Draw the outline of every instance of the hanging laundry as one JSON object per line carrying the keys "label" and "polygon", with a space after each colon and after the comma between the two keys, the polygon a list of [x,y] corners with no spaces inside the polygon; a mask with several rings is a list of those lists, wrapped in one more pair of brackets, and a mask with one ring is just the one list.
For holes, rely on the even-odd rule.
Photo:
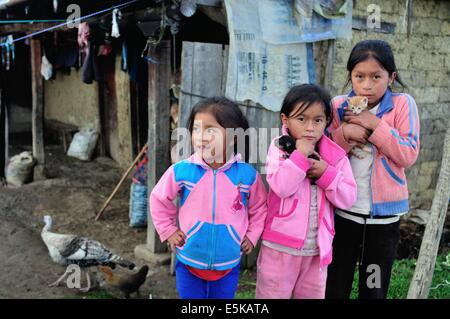
{"label": "hanging laundry", "polygon": [[89,47],[88,53],[84,60],[82,67],[82,81],[87,84],[90,84],[94,82],[92,81],[99,81],[103,79],[102,76],[101,71],[98,64],[98,58],[96,54],[93,52],[95,52],[94,48],[94,44],[90,44],[90,49]]}
{"label": "hanging laundry", "polygon": [[116,38],[120,37],[119,27],[118,22],[119,19],[121,19],[121,12],[118,10],[120,9],[114,9],[112,15],[112,27],[111,36]]}
{"label": "hanging laundry", "polygon": [[146,85],[148,78],[148,63],[141,56],[142,50],[146,43],[147,38],[144,37],[137,27],[133,27],[136,29],[127,30],[126,34],[122,37],[124,41],[122,47],[122,71],[128,71],[130,79],[139,83]]}
{"label": "hanging laundry", "polygon": [[9,35],[5,37],[0,37],[1,57],[2,66],[3,66],[5,70],[9,71],[12,66],[14,62],[15,56],[15,47],[13,41],[13,35]]}
{"label": "hanging laundry", "polygon": [[52,65],[47,58],[45,54],[42,56],[41,69],[41,75],[45,78],[43,79],[48,80],[52,78],[53,74],[53,67]]}
{"label": "hanging laundry", "polygon": [[67,68],[74,67],[78,68],[79,67],[78,60],[79,52],[78,45],[75,43],[68,42],[63,44],[59,46],[57,51],[54,64],[55,68]]}
{"label": "hanging laundry", "polygon": [[11,58],[13,62],[15,59],[15,46],[13,41],[14,39],[13,40],[13,35],[8,35],[7,38],[7,42],[11,52]]}
{"label": "hanging laundry", "polygon": [[127,70],[128,72],[128,66],[127,62],[128,56],[128,52],[127,45],[125,41],[123,41],[122,46],[121,66],[122,71],[126,72]]}
{"label": "hanging laundry", "polygon": [[91,43],[91,33],[90,26],[84,22],[79,24],[78,31],[78,41],[82,63],[82,81],[87,84],[91,84],[94,80],[97,81],[102,80],[101,73],[98,64],[96,50],[94,50],[99,48],[96,44]]}
{"label": "hanging laundry", "polygon": [[105,40],[103,44],[100,45],[98,55],[99,56],[103,55],[104,56],[108,56],[112,51],[112,45],[110,41],[109,40]]}
{"label": "hanging laundry", "polygon": [[81,52],[87,54],[87,51],[89,48],[90,28],[88,24],[89,23],[83,22],[79,24],[78,29],[78,44]]}

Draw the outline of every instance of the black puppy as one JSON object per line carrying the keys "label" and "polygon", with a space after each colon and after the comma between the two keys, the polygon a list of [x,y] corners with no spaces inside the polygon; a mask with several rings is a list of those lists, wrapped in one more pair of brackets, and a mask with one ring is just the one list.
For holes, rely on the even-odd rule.
{"label": "black puppy", "polygon": [[[288,135],[283,135],[275,142],[277,147],[282,150],[286,152],[290,155],[296,148],[296,140],[292,137]],[[320,160],[320,158],[315,154],[310,154],[308,157],[316,160]]]}
{"label": "black puppy", "polygon": [[[296,140],[292,137],[288,135],[283,135],[275,142],[277,147],[282,150],[288,153],[289,155],[285,156],[286,158],[290,158],[289,157],[292,152],[296,149]],[[308,157],[319,161],[320,159],[319,155],[314,154],[310,154]],[[315,185],[315,179],[311,179],[311,183]]]}

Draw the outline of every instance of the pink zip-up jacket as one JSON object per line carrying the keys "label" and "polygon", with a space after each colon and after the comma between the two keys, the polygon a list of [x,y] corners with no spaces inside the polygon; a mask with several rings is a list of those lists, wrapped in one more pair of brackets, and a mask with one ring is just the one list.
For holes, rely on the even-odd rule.
{"label": "pink zip-up jacket", "polygon": [[[267,172],[267,181],[270,187],[268,198],[268,213],[262,239],[297,249],[301,249],[307,236],[310,211],[311,181],[306,175],[312,163],[302,153],[296,150],[287,158],[287,153],[279,149],[275,144],[278,137],[272,141],[269,149],[266,166]],[[318,150],[321,157],[328,165],[322,176],[316,181],[317,189],[318,221],[318,233],[317,244],[319,248],[321,268],[332,262],[332,242],[334,235],[334,207],[346,209],[352,206],[356,200],[356,183],[354,179],[349,161],[344,150],[324,135],[318,143]],[[283,134],[287,135],[287,130],[283,125]]]}
{"label": "pink zip-up jacket", "polygon": [[251,165],[240,160],[240,155],[236,155],[223,166],[216,170],[207,165],[199,155],[195,154],[189,158],[173,165],[166,171],[152,191],[149,200],[151,217],[162,242],[168,239],[176,230],[177,209],[173,202],[176,197],[180,196],[180,205],[178,214],[179,228],[186,234],[187,238],[183,247],[177,247],[177,259],[184,264],[198,269],[221,270],[231,269],[239,264],[241,256],[240,245],[245,235],[251,242],[255,246],[262,232],[267,212],[267,194],[259,174]]}
{"label": "pink zip-up jacket", "polygon": [[[373,145],[373,163],[370,182],[371,192],[371,216],[390,216],[408,212],[409,208],[407,183],[404,169],[413,165],[418,157],[420,146],[420,124],[417,107],[413,98],[407,94],[401,93],[393,93],[388,89],[382,99],[376,116],[382,120],[367,140]],[[336,96],[332,101],[333,111],[333,123],[328,128],[333,140],[347,152],[353,147],[345,140],[341,124],[343,120],[344,111],[347,106],[347,95]],[[353,90],[348,96],[355,96]]]}

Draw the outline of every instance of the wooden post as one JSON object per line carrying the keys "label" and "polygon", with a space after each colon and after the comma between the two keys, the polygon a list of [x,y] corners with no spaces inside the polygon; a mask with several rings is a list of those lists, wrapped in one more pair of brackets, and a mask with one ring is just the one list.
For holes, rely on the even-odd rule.
{"label": "wooden post", "polygon": [[[165,171],[170,165],[170,98],[170,81],[171,69],[170,60],[171,54],[169,41],[162,41],[156,48],[153,57],[159,63],[149,63],[148,68],[148,114],[149,118],[148,149],[148,192],[149,194]],[[147,229],[147,248],[153,253],[166,252],[167,246],[161,242],[149,215],[149,219]]]}
{"label": "wooden post", "polygon": [[450,194],[450,128],[448,128],[446,133],[439,177],[432,204],[430,217],[426,227],[421,246],[418,259],[413,277],[409,289],[407,299],[427,299],[430,287],[432,281],[439,244],[447,211]]}
{"label": "wooden post", "polygon": [[6,185],[6,167],[8,159],[8,139],[9,139],[7,127],[8,127],[7,122],[8,121],[6,113],[6,105],[2,101],[2,94],[4,89],[3,86],[3,81],[0,85],[0,187]]}
{"label": "wooden post", "polygon": [[44,137],[43,131],[44,109],[44,87],[43,78],[41,74],[41,44],[39,39],[32,39],[30,47],[31,51],[32,82],[32,137],[33,155],[37,161],[37,165],[34,171],[34,179],[38,179],[45,178],[44,168],[45,166]]}

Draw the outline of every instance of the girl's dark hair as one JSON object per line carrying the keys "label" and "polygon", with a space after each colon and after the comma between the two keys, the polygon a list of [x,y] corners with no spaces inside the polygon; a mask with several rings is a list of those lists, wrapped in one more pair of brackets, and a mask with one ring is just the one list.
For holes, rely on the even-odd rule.
{"label": "girl's dark hair", "polygon": [[[242,112],[236,103],[222,96],[216,96],[214,97],[208,98],[199,102],[193,107],[188,120],[187,126],[192,136],[194,122],[196,114],[201,113],[210,113],[222,127],[235,129],[242,128],[245,132],[249,127],[247,119]],[[245,149],[244,160],[248,163],[249,153],[249,136],[245,135]],[[237,153],[237,143],[235,139],[234,148],[234,152]]]}
{"label": "girl's dark hair", "polygon": [[303,84],[292,87],[285,97],[283,101],[282,106],[280,111],[280,115],[284,114],[289,117],[290,114],[295,108],[298,104],[302,104],[302,106],[299,110],[295,116],[302,114],[306,110],[314,103],[319,103],[323,105],[325,114],[327,119],[327,128],[332,121],[332,117],[331,96],[327,90],[318,85],[312,84]]}
{"label": "girl's dark hair", "polygon": [[396,66],[393,54],[391,47],[387,42],[380,40],[363,40],[365,41],[358,42],[353,48],[350,54],[347,64],[347,69],[349,73],[347,82],[345,86],[346,88],[351,81],[351,73],[355,66],[359,63],[368,60],[369,58],[373,58],[387,71],[390,77],[395,71],[396,75],[395,81],[405,90],[406,86],[399,77],[399,73]]}

